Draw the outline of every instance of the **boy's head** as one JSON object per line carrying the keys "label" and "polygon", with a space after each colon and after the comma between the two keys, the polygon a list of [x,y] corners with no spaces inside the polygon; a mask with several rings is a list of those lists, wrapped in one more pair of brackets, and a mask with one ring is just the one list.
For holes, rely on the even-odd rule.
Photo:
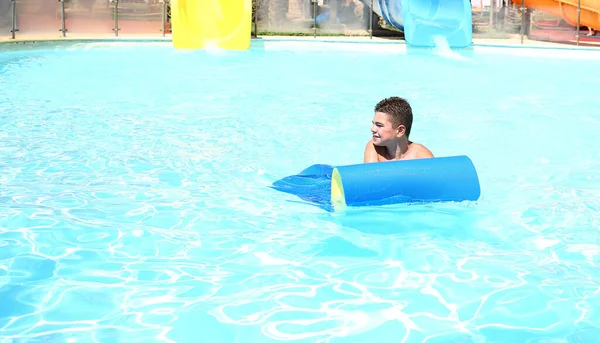
{"label": "boy's head", "polygon": [[398,97],[390,97],[382,100],[375,106],[375,115],[373,121],[373,126],[371,130],[373,132],[373,136],[375,143],[379,142],[383,143],[383,141],[404,136],[408,139],[411,130],[413,118],[411,106],[405,99]]}

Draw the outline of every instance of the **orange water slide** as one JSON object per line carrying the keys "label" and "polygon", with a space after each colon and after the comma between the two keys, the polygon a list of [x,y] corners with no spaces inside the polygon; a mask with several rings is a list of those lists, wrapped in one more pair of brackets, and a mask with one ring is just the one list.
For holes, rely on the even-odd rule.
{"label": "orange water slide", "polygon": [[[569,25],[577,26],[577,16],[578,0],[512,0],[512,3],[519,5],[524,1],[524,7],[532,8],[556,16],[563,18]],[[581,0],[580,25],[590,27],[597,30],[600,30],[600,0]]]}

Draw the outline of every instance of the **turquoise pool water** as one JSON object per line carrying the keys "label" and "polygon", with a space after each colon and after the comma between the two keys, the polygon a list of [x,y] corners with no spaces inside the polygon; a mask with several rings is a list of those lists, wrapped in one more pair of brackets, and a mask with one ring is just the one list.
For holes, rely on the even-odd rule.
{"label": "turquoise pool water", "polygon": [[[6,342],[377,342],[597,342],[600,335],[600,143],[600,100],[597,89],[599,52],[480,48],[461,55],[425,52],[407,53],[397,45],[268,42],[247,52],[177,52],[168,44],[79,44],[46,49],[0,53],[0,340]],[[353,209],[333,214],[268,187],[272,182],[318,162],[335,165],[361,163],[375,103],[389,95],[405,96],[413,105],[415,117],[411,138],[428,146],[436,156],[468,155],[478,169],[483,195],[477,203],[405,205]]]}

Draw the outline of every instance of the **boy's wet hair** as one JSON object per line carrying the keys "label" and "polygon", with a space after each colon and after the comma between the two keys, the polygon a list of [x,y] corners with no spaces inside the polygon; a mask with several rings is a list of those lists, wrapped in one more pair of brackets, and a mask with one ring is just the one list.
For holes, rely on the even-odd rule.
{"label": "boy's wet hair", "polygon": [[391,121],[395,128],[403,124],[406,128],[406,137],[408,138],[410,134],[413,118],[412,109],[408,101],[400,97],[393,96],[384,99],[379,102],[375,107],[375,112],[380,112],[385,113],[391,116]]}

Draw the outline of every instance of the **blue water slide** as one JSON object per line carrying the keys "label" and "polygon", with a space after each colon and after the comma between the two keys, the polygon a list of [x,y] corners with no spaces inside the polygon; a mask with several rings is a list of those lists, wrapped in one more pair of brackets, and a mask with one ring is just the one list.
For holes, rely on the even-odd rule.
{"label": "blue water slide", "polygon": [[450,48],[460,48],[469,47],[472,43],[472,15],[471,2],[467,0],[375,0],[373,10],[379,15],[390,25],[404,32],[406,44],[416,47],[434,47],[440,44],[440,38],[446,41]]}

